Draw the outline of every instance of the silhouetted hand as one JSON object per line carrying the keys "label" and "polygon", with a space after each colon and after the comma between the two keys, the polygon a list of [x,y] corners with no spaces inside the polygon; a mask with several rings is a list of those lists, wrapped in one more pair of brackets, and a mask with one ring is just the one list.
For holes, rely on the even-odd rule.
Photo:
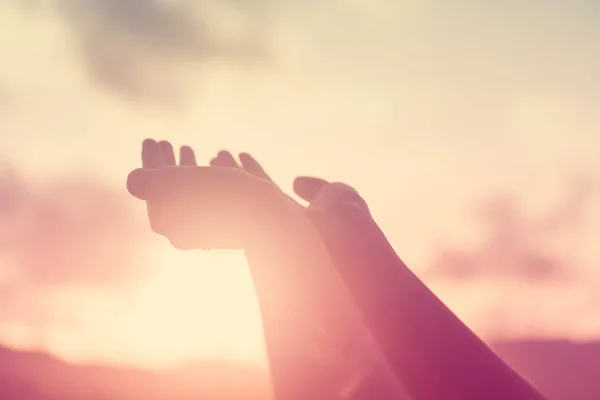
{"label": "silhouetted hand", "polygon": [[167,237],[176,248],[185,249],[241,248],[250,240],[254,239],[259,232],[267,232],[280,222],[278,218],[287,213],[283,210],[294,208],[298,206],[288,198],[270,181],[261,179],[238,168],[226,168],[200,167],[196,165],[193,151],[188,147],[183,147],[180,152],[180,164],[176,165],[174,153],[170,143],[146,140],[143,145],[142,156],[143,168],[132,171],[128,178],[127,185],[131,194],[147,202],[149,218],[152,228],[155,232]]}
{"label": "silhouetted hand", "polygon": [[[357,205],[364,212],[369,212],[367,204],[358,194],[355,189],[345,184],[339,183],[330,183],[325,180],[319,178],[304,176],[300,176],[295,179],[294,184],[294,190],[297,195],[304,200],[310,203],[309,208],[313,207],[328,208],[337,205],[341,202]],[[238,168],[258,177],[273,182],[272,180],[262,167],[251,155],[244,153],[239,153],[239,164],[232,155],[232,154],[226,151],[220,151],[217,156],[210,161],[211,166],[221,167]],[[193,150],[186,146],[181,148],[185,149],[186,153],[191,153],[193,159]]]}
{"label": "silhouetted hand", "polygon": [[[306,214],[311,220],[318,230],[330,252],[336,261],[344,260],[352,257],[375,242],[386,243],[387,241],[376,223],[372,218],[367,204],[354,188],[346,184],[337,182],[331,183],[321,178],[301,176],[294,180],[294,192],[302,199],[310,203],[305,210]],[[221,151],[210,162],[211,166],[241,169],[257,177],[273,182],[269,176],[258,162],[250,155],[246,153],[239,153],[239,164],[230,152]],[[194,159],[193,150],[185,145],[182,149],[190,158]],[[347,249],[354,248],[354,252]],[[337,251],[338,248],[345,251]]]}

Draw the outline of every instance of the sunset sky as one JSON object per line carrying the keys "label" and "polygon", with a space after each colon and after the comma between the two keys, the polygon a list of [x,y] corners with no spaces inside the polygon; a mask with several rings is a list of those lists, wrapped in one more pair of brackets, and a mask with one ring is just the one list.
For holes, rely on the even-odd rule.
{"label": "sunset sky", "polygon": [[219,149],[252,153],[286,191],[296,175],[315,175],[357,187],[400,256],[461,317],[487,340],[529,336],[585,338],[600,337],[600,80],[600,8],[593,0],[488,2],[429,0],[268,0],[187,2],[174,0],[7,0],[0,2],[0,162],[7,170],[0,178],[0,342],[26,348],[44,348],[69,360],[167,366],[213,356],[251,363],[264,362],[260,315],[243,255],[237,252],[178,252],[149,230],[143,205],[128,196],[124,184],[128,172],[139,165],[140,143],[146,136],[194,146],[198,159],[208,161]]}

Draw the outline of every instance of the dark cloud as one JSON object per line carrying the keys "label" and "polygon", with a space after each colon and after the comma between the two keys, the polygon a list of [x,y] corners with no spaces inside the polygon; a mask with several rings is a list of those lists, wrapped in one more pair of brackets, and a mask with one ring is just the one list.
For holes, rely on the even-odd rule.
{"label": "dark cloud", "polygon": [[12,170],[5,170],[0,177],[0,262],[13,268],[11,275],[24,284],[45,287],[62,287],[72,285],[112,286],[132,283],[145,268],[143,246],[149,234],[145,226],[134,218],[122,194],[88,177],[80,178],[69,178],[49,183],[38,191]]}
{"label": "dark cloud", "polygon": [[231,63],[245,63],[265,58],[265,48],[262,35],[258,34],[264,22],[256,11],[244,6],[244,2],[222,0],[210,3],[214,7],[228,8],[243,15],[246,27],[235,37],[225,37],[215,31],[209,23],[214,17],[204,2],[188,1],[128,0],[58,0],[60,14],[72,30],[75,42],[83,59],[84,64],[94,81],[114,92],[139,100],[148,100],[166,103],[175,101],[184,94],[182,85],[177,82],[175,68],[185,63],[199,63],[216,59]]}
{"label": "dark cloud", "polygon": [[428,271],[428,275],[461,280],[486,277],[516,279],[528,281],[566,279],[573,275],[573,261],[565,259],[561,250],[548,245],[547,239],[559,232],[569,236],[576,235],[586,222],[584,216],[597,187],[596,181],[586,176],[577,176],[572,179],[563,199],[539,217],[528,216],[515,198],[499,196],[483,204],[476,213],[476,218],[485,230],[484,242],[476,249],[457,249],[443,251],[435,263]]}

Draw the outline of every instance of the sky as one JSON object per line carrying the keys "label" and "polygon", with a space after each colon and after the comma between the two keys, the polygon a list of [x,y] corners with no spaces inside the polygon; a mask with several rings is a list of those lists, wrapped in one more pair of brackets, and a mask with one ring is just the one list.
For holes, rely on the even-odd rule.
{"label": "sky", "polygon": [[490,341],[527,337],[559,337],[582,340],[600,337],[600,248],[594,245],[600,238],[600,87],[595,73],[600,69],[600,7],[590,0],[489,2],[428,0],[185,1],[181,0],[8,0],[0,2],[0,213],[0,341],[23,348],[43,348],[69,360],[167,367],[201,358],[224,358],[246,363],[265,362],[260,317],[245,259],[238,251],[178,252],[150,232],[143,205],[128,196],[125,187],[126,174],[140,163],[141,140],[150,137],[194,146],[199,160],[208,160],[221,149],[252,153],[286,191],[296,175],[313,175],[354,185],[367,201],[373,214],[403,260],[476,332]]}

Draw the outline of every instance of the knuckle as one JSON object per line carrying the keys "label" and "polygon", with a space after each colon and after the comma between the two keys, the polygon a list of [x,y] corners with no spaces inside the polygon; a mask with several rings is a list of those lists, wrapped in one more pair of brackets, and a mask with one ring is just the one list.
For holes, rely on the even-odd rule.
{"label": "knuckle", "polygon": [[162,223],[160,218],[157,218],[156,216],[152,216],[149,218],[150,226],[151,228],[154,233],[160,234],[162,235],[166,233],[166,229],[165,228],[164,223]]}
{"label": "knuckle", "polygon": [[168,237],[170,244],[178,250],[183,251],[193,250],[194,246],[191,246],[188,242],[176,237]]}

